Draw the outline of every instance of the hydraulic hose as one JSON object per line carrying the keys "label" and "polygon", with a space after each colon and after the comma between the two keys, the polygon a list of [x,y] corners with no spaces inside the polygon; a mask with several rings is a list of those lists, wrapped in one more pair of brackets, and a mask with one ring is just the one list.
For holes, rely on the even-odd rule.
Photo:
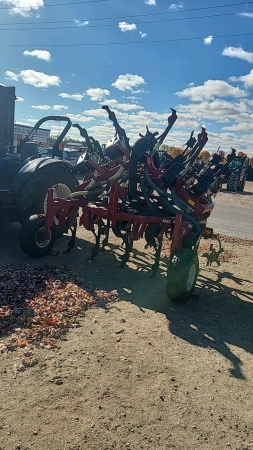
{"label": "hydraulic hose", "polygon": [[[77,197],[81,196],[92,195],[100,194],[105,191],[106,191],[107,193],[111,186],[111,183],[108,183],[108,179],[107,181],[106,179],[107,185],[102,187],[103,188],[98,189],[82,191],[77,191],[73,193],[71,193],[68,197],[68,199]],[[128,176],[126,176],[121,179],[118,180],[119,183],[122,183],[128,180]]]}
{"label": "hydraulic hose", "polygon": [[95,169],[93,178],[91,180],[89,184],[86,188],[86,190],[88,190],[92,188],[96,184],[96,180],[98,176],[98,172],[97,169]]}
{"label": "hydraulic hose", "polygon": [[189,213],[192,209],[184,200],[179,197],[177,198],[176,196],[175,187],[171,186],[170,189],[173,202],[181,209],[186,209],[185,213]]}
{"label": "hydraulic hose", "polygon": [[[124,165],[122,165],[115,175],[114,175],[110,178],[94,184],[94,183],[91,182],[88,186],[89,189],[85,188],[87,189],[84,191],[77,191],[70,194],[68,198],[72,198],[80,196],[84,196],[88,195],[89,192],[90,194],[90,185],[91,187],[95,187],[97,188],[101,186],[107,185],[108,183],[112,183],[113,181],[117,181],[124,171]],[[126,156],[124,154],[123,160],[125,163],[124,158],[127,160]],[[93,178],[92,182],[94,180]]]}
{"label": "hydraulic hose", "polygon": [[110,109],[107,105],[103,105],[105,106],[102,106],[102,109],[106,110],[108,114],[109,120],[113,122],[113,125],[115,129],[116,133],[119,137],[120,140],[122,138],[125,144],[126,149],[129,150],[130,150],[129,141],[129,139],[128,139],[125,131],[119,124],[116,117],[115,113],[112,111]]}
{"label": "hydraulic hose", "polygon": [[103,188],[91,190],[82,191],[78,191],[71,193],[68,197],[68,199],[70,199],[81,196],[93,195],[100,194],[105,191],[108,191],[110,187],[111,186],[104,186]]}
{"label": "hydraulic hose", "polygon": [[181,212],[183,218],[187,220],[192,224],[194,229],[196,233],[200,234],[201,232],[200,226],[196,220],[188,214],[183,211],[182,210],[182,209],[178,210],[168,202],[168,198],[172,197],[167,193],[158,187],[150,178],[148,172],[148,168],[146,164],[145,168],[145,172],[144,170],[146,180],[151,187],[158,192],[163,199],[164,203],[165,203],[166,209],[173,213],[173,215],[175,215],[180,212]]}
{"label": "hydraulic hose", "polygon": [[198,141],[189,153],[186,158],[185,165],[187,166],[193,163],[197,156],[198,156],[199,152],[199,143]]}
{"label": "hydraulic hose", "polygon": [[167,136],[169,132],[173,126],[177,119],[177,117],[176,110],[170,108],[172,112],[171,116],[168,117],[168,125],[164,132],[162,133],[160,137],[157,138],[157,140],[159,143],[159,145],[161,145]]}
{"label": "hydraulic hose", "polygon": [[194,151],[194,152],[191,157],[186,160],[185,163],[185,169],[179,174],[179,178],[181,178],[182,179],[189,171],[192,167],[192,163],[195,161],[201,150],[200,146],[198,145]]}
{"label": "hydraulic hose", "polygon": [[127,161],[127,158],[125,154],[123,158],[123,163],[119,169],[113,176],[108,179],[98,182],[97,183],[96,179],[98,175],[98,171],[96,170],[95,169],[94,174],[96,174],[91,181],[88,186],[87,186],[85,191],[78,191],[81,192],[85,192],[89,190],[94,187],[96,187],[96,188],[108,183],[108,182],[117,181],[118,179],[124,171],[125,169],[125,165]]}
{"label": "hydraulic hose", "polygon": [[[153,182],[149,176],[148,172],[148,168],[146,164],[144,171],[145,179],[152,189],[158,192],[163,199],[164,197],[168,199],[170,196],[169,194],[161,189]],[[177,210],[171,205],[169,203],[169,211],[174,215],[180,211]]]}
{"label": "hydraulic hose", "polygon": [[107,180],[110,181],[116,181],[123,172],[124,172],[125,168],[125,164],[127,163],[128,159],[126,155],[124,155],[123,158],[123,162],[121,166],[121,167],[117,173]]}
{"label": "hydraulic hose", "polygon": [[[200,233],[201,231],[201,229],[197,221],[190,215],[184,211],[185,212],[182,212],[183,217],[190,221],[193,225],[196,232],[196,233]],[[180,200],[178,202],[176,198],[175,188],[173,187],[172,186],[171,191],[172,199],[177,206],[181,208],[184,208],[185,206],[182,199],[178,199]]]}
{"label": "hydraulic hose", "polygon": [[148,206],[150,210],[154,210],[154,206],[153,206],[151,201],[148,195],[148,193],[145,186],[145,182],[144,178],[141,178],[140,180],[140,184],[143,195]]}

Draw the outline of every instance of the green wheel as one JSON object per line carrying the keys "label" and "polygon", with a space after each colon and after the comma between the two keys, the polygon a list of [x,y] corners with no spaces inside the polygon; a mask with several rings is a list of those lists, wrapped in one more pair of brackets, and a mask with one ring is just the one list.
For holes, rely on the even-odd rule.
{"label": "green wheel", "polygon": [[170,300],[176,303],[184,303],[190,299],[196,284],[196,282],[199,270],[199,262],[197,253],[193,250],[188,248],[183,248],[175,253],[170,262],[168,267],[166,288],[167,294]]}

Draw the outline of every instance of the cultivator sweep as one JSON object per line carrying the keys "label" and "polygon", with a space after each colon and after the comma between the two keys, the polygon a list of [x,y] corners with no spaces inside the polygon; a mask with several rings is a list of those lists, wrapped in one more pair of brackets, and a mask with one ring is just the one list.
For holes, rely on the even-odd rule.
{"label": "cultivator sweep", "polygon": [[[182,154],[173,159],[168,154],[166,162],[161,167],[157,151],[178,118],[174,109],[168,119],[168,126],[162,134],[150,132],[148,128],[145,136],[141,135],[131,148],[125,130],[120,126],[114,113],[106,105],[104,107],[115,128],[116,134],[106,147],[104,156],[99,143],[89,136],[86,130],[75,124],[85,140],[91,157],[87,160],[84,156],[76,168],[84,177],[82,182],[67,199],[54,198],[54,189],[49,189],[47,201],[47,215],[32,216],[23,226],[20,235],[20,246],[29,256],[44,256],[52,250],[56,237],[56,226],[67,226],[71,233],[71,238],[68,244],[67,254],[75,245],[78,215],[79,225],[92,232],[95,238],[95,245],[92,250],[91,260],[99,253],[100,248],[108,246],[110,229],[118,237],[122,239],[125,249],[121,263],[121,268],[127,263],[135,241],[145,237],[146,247],[151,246],[156,250],[152,272],[154,276],[158,270],[163,240],[164,236],[171,241],[171,246],[167,276],[167,294],[172,301],[184,302],[190,298],[195,286],[199,268],[198,256],[197,252],[201,237],[212,237],[212,230],[206,227],[207,220],[213,208],[211,196],[215,191],[216,181],[224,169],[219,155],[215,154],[205,167],[198,171],[195,161],[209,139],[204,127],[195,139],[192,132]],[[105,156],[110,160],[105,163]]]}

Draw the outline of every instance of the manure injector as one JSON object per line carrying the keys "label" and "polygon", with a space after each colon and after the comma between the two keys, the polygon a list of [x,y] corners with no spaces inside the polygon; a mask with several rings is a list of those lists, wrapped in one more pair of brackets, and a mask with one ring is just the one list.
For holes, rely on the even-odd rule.
{"label": "manure injector", "polygon": [[[105,150],[105,154],[110,160],[106,164],[99,142],[89,137],[86,130],[76,125],[85,140],[89,151],[97,154],[97,158],[92,158],[87,161],[83,156],[76,168],[84,177],[82,183],[69,195],[68,199],[54,198],[54,189],[48,189],[47,214],[32,216],[24,223],[20,233],[20,245],[24,252],[33,257],[43,256],[51,252],[56,240],[56,226],[67,226],[71,232],[71,236],[66,253],[70,252],[75,245],[78,217],[80,208],[79,225],[92,232],[95,238],[95,245],[92,250],[91,260],[99,253],[100,246],[104,247],[108,244],[110,229],[118,237],[122,238],[125,248],[121,263],[121,268],[127,263],[135,241],[144,237],[147,245],[155,248],[155,255],[152,270],[153,276],[158,271],[163,239],[167,237],[171,242],[171,247],[167,273],[167,282],[166,287],[168,296],[172,301],[182,303],[188,300],[192,295],[199,271],[198,248],[201,238],[214,236],[212,230],[206,227],[207,220],[214,206],[210,196],[216,192],[215,184],[225,168],[220,162],[221,158],[216,154],[207,166],[198,171],[194,165],[196,159],[208,140],[207,132],[203,127],[196,140],[192,132],[183,152],[174,159],[169,156],[161,168],[157,151],[177,119],[176,111],[172,109],[172,113],[168,118],[168,126],[162,134],[150,132],[148,127],[145,136],[141,136],[131,148],[125,131],[119,124],[115,115],[107,106],[103,106],[114,126],[116,134],[114,139],[110,141]],[[215,169],[211,174],[210,165]]]}

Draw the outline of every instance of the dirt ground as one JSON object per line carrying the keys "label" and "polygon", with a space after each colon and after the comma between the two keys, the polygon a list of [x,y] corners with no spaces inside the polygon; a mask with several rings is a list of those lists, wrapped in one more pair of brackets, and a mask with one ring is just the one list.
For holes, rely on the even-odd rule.
{"label": "dirt ground", "polygon": [[[9,350],[5,343],[15,335],[16,329],[0,338],[0,450],[59,450],[164,449],[253,450],[253,420],[252,409],[253,387],[253,303],[252,274],[253,242],[230,238],[223,238],[224,253],[221,266],[206,267],[204,258],[200,257],[201,267],[194,299],[183,305],[171,304],[166,296],[166,257],[162,258],[159,274],[151,279],[149,270],[153,257],[152,251],[144,249],[142,241],[136,244],[130,261],[124,269],[119,269],[119,258],[123,251],[118,240],[111,237],[109,250],[100,253],[92,263],[88,263],[93,241],[91,235],[80,228],[76,248],[70,256],[62,253],[69,239],[65,237],[58,242],[60,255],[47,257],[41,261],[33,260],[33,264],[68,264],[83,283],[109,292],[116,291],[123,300],[98,308],[89,309],[80,321],[80,325],[64,335],[57,348],[29,346]],[[0,227],[0,264],[19,266],[31,261],[18,247],[18,225]],[[215,201],[222,203],[235,202],[239,205],[247,195],[219,193]],[[25,370],[17,370],[26,353],[33,354],[39,363]],[[247,183],[246,192],[252,192],[253,183]]]}
{"label": "dirt ground", "polygon": [[[214,200],[214,204],[216,202],[220,204],[228,204],[241,206],[247,208],[253,208],[253,183],[251,182],[246,182],[244,191],[242,192],[228,192],[224,189],[220,192],[217,195]],[[225,184],[224,187],[225,189]]]}

